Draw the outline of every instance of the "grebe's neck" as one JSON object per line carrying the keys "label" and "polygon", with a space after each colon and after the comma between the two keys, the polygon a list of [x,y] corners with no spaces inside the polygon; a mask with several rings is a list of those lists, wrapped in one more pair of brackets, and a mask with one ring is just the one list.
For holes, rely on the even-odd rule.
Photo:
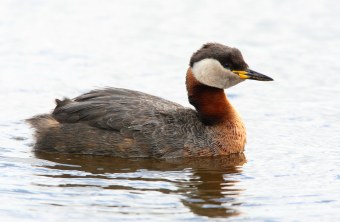
{"label": "grebe's neck", "polygon": [[197,81],[197,79],[195,78],[190,67],[187,72],[186,79],[186,84],[188,95],[189,102],[195,107],[197,111],[202,122],[207,125],[217,125],[222,124],[227,122],[231,123],[235,121],[233,120],[238,117],[237,113],[227,99],[226,95],[223,89],[221,89],[204,85]]}

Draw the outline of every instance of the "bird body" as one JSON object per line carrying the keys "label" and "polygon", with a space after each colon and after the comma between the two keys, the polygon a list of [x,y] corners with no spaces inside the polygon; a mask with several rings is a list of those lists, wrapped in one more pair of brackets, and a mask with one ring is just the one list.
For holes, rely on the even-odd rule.
{"label": "bird body", "polygon": [[[51,114],[38,115],[28,120],[35,129],[36,143],[34,148],[37,151],[99,155],[107,155],[123,157],[146,157],[165,158],[211,156],[227,155],[233,153],[243,153],[246,140],[246,132],[245,127],[239,115],[229,102],[223,90],[244,80],[240,76],[245,74],[247,66],[238,50],[234,49],[237,55],[232,54],[233,48],[214,43],[205,45],[192,56],[186,77],[186,83],[189,102],[194,106],[196,110],[184,107],[176,103],[144,93],[120,88],[110,88],[95,90],[72,99],[56,100],[57,105]],[[232,59],[241,60],[237,64],[240,70],[236,71],[224,68],[220,60],[216,59],[216,55],[232,64]],[[204,49],[212,50],[212,54],[204,57]]]}

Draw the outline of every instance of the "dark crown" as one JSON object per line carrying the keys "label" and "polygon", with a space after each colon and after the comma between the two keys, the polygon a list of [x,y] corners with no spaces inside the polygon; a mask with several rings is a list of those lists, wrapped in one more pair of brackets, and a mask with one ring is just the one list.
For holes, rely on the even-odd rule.
{"label": "dark crown", "polygon": [[236,48],[229,47],[218,43],[207,43],[202,46],[199,50],[194,53],[193,54],[190,60],[190,66],[193,67],[194,63],[202,60],[208,58],[216,59],[217,60],[224,66],[228,65],[231,69],[240,70],[245,70],[249,67],[248,66],[244,60],[242,55],[240,51]]}

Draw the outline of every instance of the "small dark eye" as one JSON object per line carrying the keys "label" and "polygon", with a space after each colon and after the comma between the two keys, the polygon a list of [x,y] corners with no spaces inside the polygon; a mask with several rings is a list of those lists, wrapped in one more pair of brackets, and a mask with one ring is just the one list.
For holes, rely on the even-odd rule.
{"label": "small dark eye", "polygon": [[226,64],[223,65],[224,68],[229,69],[230,69],[230,65],[226,63]]}

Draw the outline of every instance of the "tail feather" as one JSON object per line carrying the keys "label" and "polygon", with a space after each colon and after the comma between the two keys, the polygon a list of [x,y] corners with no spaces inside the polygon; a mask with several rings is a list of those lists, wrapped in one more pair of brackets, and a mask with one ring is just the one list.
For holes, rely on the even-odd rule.
{"label": "tail feather", "polygon": [[26,120],[37,132],[41,132],[49,128],[53,127],[57,127],[59,124],[59,122],[49,114],[44,114],[42,115],[38,115]]}
{"label": "tail feather", "polygon": [[52,115],[48,114],[44,114],[42,115],[38,115],[26,120],[35,130],[34,134],[36,141],[35,147],[36,151],[37,149],[53,151],[55,150],[51,144],[52,143],[48,142],[49,139],[48,135],[59,130],[60,126],[60,124]]}

